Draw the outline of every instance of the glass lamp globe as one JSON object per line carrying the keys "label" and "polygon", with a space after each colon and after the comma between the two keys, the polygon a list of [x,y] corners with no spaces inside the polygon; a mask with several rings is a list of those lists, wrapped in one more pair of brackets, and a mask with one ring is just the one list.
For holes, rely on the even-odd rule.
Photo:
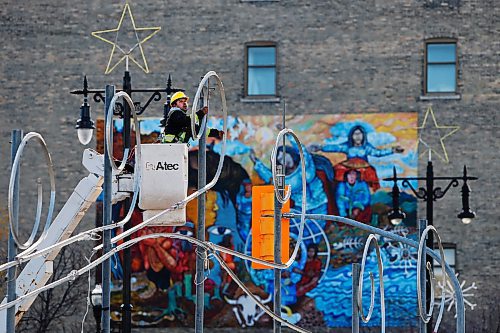
{"label": "glass lamp globe", "polygon": [[78,128],[77,131],[78,138],[81,144],[86,145],[91,141],[93,134],[93,129],[91,128]]}

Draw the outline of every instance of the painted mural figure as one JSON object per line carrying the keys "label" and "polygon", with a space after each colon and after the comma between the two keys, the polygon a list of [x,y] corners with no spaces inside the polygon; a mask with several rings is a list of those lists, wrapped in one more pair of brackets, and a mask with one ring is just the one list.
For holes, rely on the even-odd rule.
{"label": "painted mural figure", "polygon": [[[321,179],[317,176],[315,163],[311,154],[303,147],[306,171],[307,191],[307,196],[306,213],[317,214],[327,214],[328,210],[328,198],[323,186]],[[290,185],[292,193],[290,198],[293,202],[292,207],[300,209],[302,202],[302,173],[300,165],[300,157],[298,149],[295,147],[287,146],[285,151],[286,183]],[[272,182],[272,171],[257,158],[253,152],[249,155],[254,164],[254,169],[262,180],[268,184]],[[283,158],[283,148],[279,146],[277,156],[277,161],[280,166]]]}
{"label": "painted mural figure", "polygon": [[300,263],[296,261],[287,269],[282,270],[281,287],[282,295],[282,305],[294,305],[297,301],[297,283],[300,281],[301,277],[300,273],[298,273],[300,270]]}
{"label": "painted mural figure", "polygon": [[345,181],[339,183],[337,187],[336,196],[336,201],[340,216],[350,218],[365,223],[369,223],[371,219],[370,194],[370,190],[368,184],[364,181],[360,179],[358,170],[350,169],[344,175]]}
{"label": "painted mural figure", "polygon": [[335,179],[338,181],[344,181],[344,175],[347,170],[354,169],[360,171],[361,179],[367,182],[374,192],[380,188],[378,177],[375,169],[368,163],[368,156],[380,157],[390,155],[396,153],[401,153],[405,150],[399,145],[391,148],[383,149],[378,149],[368,142],[366,130],[360,125],[356,125],[350,129],[347,141],[339,144],[327,144],[322,146],[316,145],[310,145],[310,151],[316,151],[320,150],[324,152],[345,153],[347,159],[335,166]]}
{"label": "painted mural figure", "polygon": [[313,289],[317,286],[320,277],[322,262],[317,258],[318,250],[318,245],[313,243],[308,245],[307,250],[307,259],[303,270],[297,269],[295,271],[303,276],[297,284],[297,288],[296,293],[297,297],[303,296],[309,291]]}

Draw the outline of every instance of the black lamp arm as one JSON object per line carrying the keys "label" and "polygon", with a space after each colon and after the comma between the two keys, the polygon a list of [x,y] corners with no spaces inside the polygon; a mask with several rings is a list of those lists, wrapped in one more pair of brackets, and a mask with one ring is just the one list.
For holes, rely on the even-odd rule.
{"label": "black lamp arm", "polygon": [[144,106],[140,107],[140,110],[135,114],[140,115],[141,115],[153,100],[156,101],[160,101],[162,97],[161,92],[159,91],[155,91],[149,98],[145,104]]}
{"label": "black lamp arm", "polygon": [[412,186],[410,181],[406,179],[403,179],[402,182],[402,186],[405,187],[409,187],[416,197],[420,199],[425,200],[427,196],[427,193],[425,189],[421,187],[418,191]]}
{"label": "black lamp arm", "polygon": [[459,179],[455,178],[451,180],[444,190],[443,192],[441,189],[441,187],[438,187],[433,190],[433,200],[436,200],[442,198],[452,186],[456,188],[459,184],[458,180]]}
{"label": "black lamp arm", "polygon": [[104,103],[105,101],[105,99],[101,92],[96,92],[95,94],[94,92],[93,98],[94,102],[98,103],[100,102]]}

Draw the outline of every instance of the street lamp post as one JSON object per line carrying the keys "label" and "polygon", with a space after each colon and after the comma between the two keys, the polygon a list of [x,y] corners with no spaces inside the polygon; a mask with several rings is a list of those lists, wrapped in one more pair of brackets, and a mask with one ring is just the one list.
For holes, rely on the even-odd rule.
{"label": "street lamp post", "polygon": [[[469,224],[475,216],[474,212],[470,210],[469,201],[470,188],[466,182],[470,180],[477,180],[477,177],[471,177],[467,175],[467,169],[464,164],[463,175],[456,177],[438,177],[434,176],[433,164],[430,157],[426,169],[426,177],[398,177],[394,166],[393,171],[393,177],[382,179],[386,181],[393,181],[393,188],[392,192],[393,200],[393,208],[388,216],[392,224],[397,225],[405,218],[405,214],[399,209],[399,190],[397,184],[398,181],[402,181],[402,187],[409,187],[416,197],[421,200],[426,202],[426,218],[429,225],[433,225],[433,215],[434,201],[443,198],[450,188],[458,186],[461,179],[463,181],[462,192],[462,211],[457,217],[461,219],[464,224]],[[433,232],[427,234],[426,245],[427,248],[433,249],[434,245]],[[415,181],[425,181],[425,187],[420,187],[417,191],[410,182]],[[449,181],[444,190],[440,187],[435,187],[434,182],[437,181]],[[426,296],[427,310],[430,305],[430,288],[426,288]],[[427,331],[432,333],[432,317],[427,326]],[[428,255],[426,260],[432,265],[434,260]],[[427,280],[430,284],[430,276],[427,271]]]}
{"label": "street lamp post", "polygon": [[[163,118],[159,126],[164,127],[167,119],[171,97],[173,93],[185,90],[172,87],[172,82],[170,74],[168,77],[166,88],[156,88],[132,89],[131,78],[129,71],[127,69],[124,74],[122,89],[116,92],[125,91],[130,97],[134,92],[141,93],[152,93],[146,103],[142,106],[140,102],[135,102],[134,105],[136,114],[141,115],[153,100],[159,102],[162,98],[162,93],[166,93],[166,101],[163,112]],[[80,142],[85,145],[91,141],[93,130],[95,127],[91,117],[90,105],[88,103],[88,95],[93,94],[93,101],[104,103],[105,99],[103,95],[105,91],[101,89],[88,89],[87,77],[85,75],[83,85],[83,90],[73,90],[70,94],[83,95],[84,99],[83,103],[80,109],[80,118],[77,122],[76,127]],[[122,295],[123,303],[121,308],[122,314],[122,329],[123,333],[131,333],[131,316],[132,312],[131,295],[131,249],[127,248],[123,250],[123,284]],[[123,119],[123,149],[130,148],[131,144],[131,111],[128,103],[121,103],[117,102],[112,113]],[[127,212],[130,206],[130,201],[128,197],[124,202],[124,211]],[[123,228],[125,232],[131,227],[128,221]],[[97,272],[96,277],[96,282],[101,283],[101,278]],[[129,236],[123,240],[126,241],[130,240]]]}

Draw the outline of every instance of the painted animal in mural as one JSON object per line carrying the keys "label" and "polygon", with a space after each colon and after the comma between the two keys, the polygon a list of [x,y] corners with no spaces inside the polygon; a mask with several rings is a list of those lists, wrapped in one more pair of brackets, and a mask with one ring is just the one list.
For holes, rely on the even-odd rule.
{"label": "painted animal in mural", "polygon": [[[225,298],[228,304],[232,305],[232,310],[238,322],[241,327],[254,326],[261,316],[266,313],[257,305],[253,299],[245,294],[240,296],[236,299],[230,299],[226,297]],[[267,298],[263,301],[257,294],[255,297],[264,304],[271,302],[272,298],[272,294],[269,294]]]}

